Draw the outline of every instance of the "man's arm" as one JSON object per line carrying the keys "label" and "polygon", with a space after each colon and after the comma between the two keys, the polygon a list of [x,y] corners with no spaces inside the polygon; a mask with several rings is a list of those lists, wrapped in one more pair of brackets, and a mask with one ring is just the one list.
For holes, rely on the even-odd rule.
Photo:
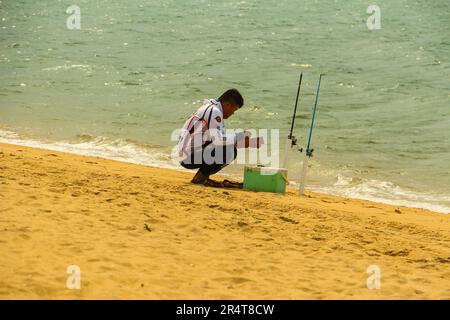
{"label": "man's arm", "polygon": [[236,134],[234,133],[226,133],[223,121],[224,120],[219,110],[213,109],[211,115],[211,119],[209,123],[209,133],[214,145],[219,146],[229,145],[233,145],[238,148],[259,148],[264,142],[261,137],[255,138],[250,138],[251,134],[245,131]]}
{"label": "man's arm", "polygon": [[252,138],[248,135],[246,135],[242,141],[237,143],[237,148],[260,148],[264,143],[264,141],[262,137]]}
{"label": "man's arm", "polygon": [[225,132],[224,121],[223,117],[220,111],[214,108],[213,108],[211,112],[209,123],[209,134],[213,144],[217,146],[225,146],[225,145],[229,146],[236,145],[240,139],[243,139],[243,136]]}

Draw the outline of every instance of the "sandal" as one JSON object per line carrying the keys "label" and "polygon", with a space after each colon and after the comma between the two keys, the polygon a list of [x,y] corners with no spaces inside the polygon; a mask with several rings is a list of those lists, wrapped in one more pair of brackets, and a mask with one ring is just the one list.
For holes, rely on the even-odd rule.
{"label": "sandal", "polygon": [[243,189],[243,183],[235,182],[229,180],[225,180],[222,182],[215,181],[215,180],[208,179],[204,181],[203,185],[208,187],[223,188],[242,189]]}
{"label": "sandal", "polygon": [[203,182],[203,185],[208,187],[223,188],[224,186],[222,182],[215,181],[210,179],[208,179]]}
{"label": "sandal", "polygon": [[243,186],[244,184],[240,182],[235,182],[228,180],[224,180],[222,183],[224,187],[228,188],[243,189]]}

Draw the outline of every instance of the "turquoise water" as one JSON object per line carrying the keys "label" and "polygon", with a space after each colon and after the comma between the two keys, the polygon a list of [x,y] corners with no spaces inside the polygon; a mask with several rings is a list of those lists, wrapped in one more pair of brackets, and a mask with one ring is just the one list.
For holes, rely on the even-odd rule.
{"label": "turquoise water", "polygon": [[[0,5],[0,140],[95,155],[154,165],[170,166],[171,135],[204,98],[218,97],[225,88],[236,87],[242,92],[246,101],[245,107],[226,122],[228,128],[276,128],[281,130],[281,149],[288,131],[300,70],[305,73],[295,133],[302,146],[306,144],[310,113],[319,73],[324,74],[313,141],[315,152],[308,178],[308,188],[324,192],[450,212],[450,37],[450,4],[449,0],[423,1],[375,1],[381,10],[381,30],[368,30],[366,9],[372,2],[355,0],[339,1],[252,0],[244,1],[117,1],[15,1],[1,0]],[[70,30],[66,28],[67,8],[72,3],[81,8],[81,30]],[[295,184],[300,171],[302,155],[295,151],[290,158],[290,178]],[[233,175],[242,175],[242,166],[230,166],[226,172]]]}

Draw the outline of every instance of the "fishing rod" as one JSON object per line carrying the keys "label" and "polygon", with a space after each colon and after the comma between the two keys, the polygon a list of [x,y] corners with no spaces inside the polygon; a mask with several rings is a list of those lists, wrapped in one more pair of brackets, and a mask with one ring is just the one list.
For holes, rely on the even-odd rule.
{"label": "fishing rod", "polygon": [[320,89],[322,74],[320,74],[316,95],[315,101],[312,112],[312,116],[311,123],[306,151],[303,162],[303,166],[301,174],[300,187],[299,191],[300,195],[303,195],[304,193],[306,174],[309,159],[312,157],[312,154],[314,150],[310,148],[311,146],[311,141],[314,124],[315,120],[315,116],[317,107],[318,100]]}
{"label": "fishing rod", "polygon": [[293,132],[295,121],[297,110],[298,102],[300,94],[301,87],[302,81],[302,72],[300,75],[296,99],[293,116],[291,126],[290,133],[286,141],[285,152],[283,164],[282,168],[287,168],[289,151],[293,146],[297,145],[297,139],[293,134]]}

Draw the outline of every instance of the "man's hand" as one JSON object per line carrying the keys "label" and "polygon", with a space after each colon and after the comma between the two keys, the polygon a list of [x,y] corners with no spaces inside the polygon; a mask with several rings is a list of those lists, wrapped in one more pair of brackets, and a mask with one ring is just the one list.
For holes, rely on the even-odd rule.
{"label": "man's hand", "polygon": [[264,145],[264,141],[262,137],[252,138],[246,136],[244,140],[244,148],[260,148],[263,143]]}

